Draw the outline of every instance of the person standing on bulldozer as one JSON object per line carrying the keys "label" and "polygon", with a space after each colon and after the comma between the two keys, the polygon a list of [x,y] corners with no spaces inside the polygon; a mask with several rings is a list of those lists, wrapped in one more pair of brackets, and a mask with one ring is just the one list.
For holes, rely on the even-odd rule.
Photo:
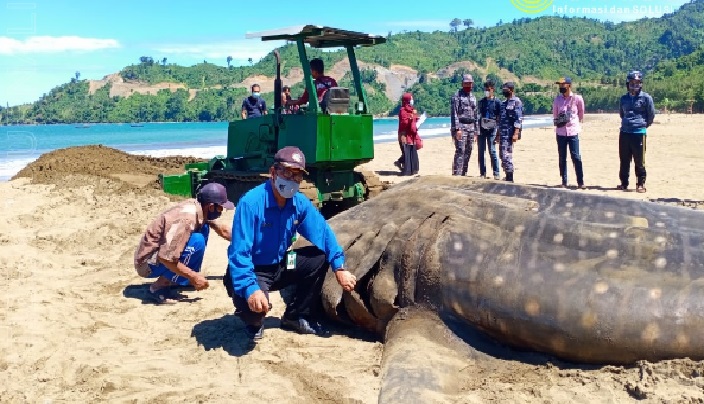
{"label": "person standing on bulldozer", "polygon": [[[314,80],[314,85],[316,89],[318,102],[320,103],[323,99],[323,97],[329,88],[335,87],[339,86],[335,79],[324,74],[324,62],[318,58],[314,58],[310,63],[311,74]],[[309,95],[306,88],[301,96],[301,97],[295,100],[290,100],[286,102],[286,106],[299,106],[308,103],[309,99]]]}
{"label": "person standing on bulldozer", "polygon": [[266,104],[260,93],[260,88],[259,84],[253,84],[251,87],[251,95],[247,97],[243,100],[241,113],[242,119],[246,119],[250,118],[259,117],[263,115],[267,115],[267,111]]}

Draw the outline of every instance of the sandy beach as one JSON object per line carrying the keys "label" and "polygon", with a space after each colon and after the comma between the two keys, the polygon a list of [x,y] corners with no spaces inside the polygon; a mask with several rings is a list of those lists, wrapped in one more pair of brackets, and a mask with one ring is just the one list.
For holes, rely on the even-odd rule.
{"label": "sandy beach", "polygon": [[[220,403],[236,401],[290,403],[375,403],[379,392],[379,371],[384,344],[357,330],[339,327],[330,339],[299,335],[277,328],[285,306],[278,294],[273,293],[273,309],[266,321],[265,339],[251,351],[246,348],[244,332],[221,281],[226,264],[227,242],[212,235],[202,268],[210,281],[210,288],[201,292],[183,291],[184,299],[176,305],[154,306],[143,299],[147,282],[136,275],[132,263],[135,245],[151,218],[177,199],[166,195],[153,185],[158,172],[178,172],[183,165],[183,158],[148,159],[100,146],[53,152],[22,170],[14,180],[0,184],[0,265],[4,281],[0,286],[0,370],[4,376],[0,388],[0,402],[25,403],[129,402],[134,403]],[[468,370],[455,403],[503,402],[544,403],[628,403],[639,399],[647,403],[704,402],[704,362],[682,359],[653,363],[643,362],[631,367],[613,366],[595,367],[526,362],[519,358],[494,360],[490,367]],[[701,137],[704,121],[703,115],[658,115],[649,131],[646,156],[647,194],[618,191],[618,116],[610,114],[587,115],[580,140],[587,190],[568,191],[638,199],[704,209],[704,141]],[[554,130],[528,128],[514,149],[515,182],[553,187],[560,184]],[[420,153],[420,175],[449,175],[454,148],[449,137],[427,140]],[[389,182],[403,181],[392,164],[400,152],[396,143],[376,144],[375,160],[365,165]],[[479,176],[475,147],[468,175]],[[570,185],[576,185],[573,169],[568,159]],[[232,220],[231,211],[222,220]],[[631,187],[635,184],[631,167]]]}

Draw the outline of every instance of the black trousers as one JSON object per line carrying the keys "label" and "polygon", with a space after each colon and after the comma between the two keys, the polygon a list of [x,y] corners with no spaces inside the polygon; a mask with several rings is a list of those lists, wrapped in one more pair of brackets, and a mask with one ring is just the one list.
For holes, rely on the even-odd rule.
{"label": "black trousers", "polygon": [[418,152],[415,145],[406,144],[404,147],[404,156],[403,175],[413,175],[418,173],[419,169],[419,165]]}
{"label": "black trousers", "polygon": [[[296,262],[295,269],[286,269],[286,257],[277,265],[255,266],[254,270],[259,287],[269,299],[269,291],[277,291],[292,285],[297,286],[284,313],[284,317],[291,319],[296,319],[300,317],[311,318],[316,318],[320,316],[322,307],[320,297],[323,283],[329,264],[323,251],[314,246],[307,246],[296,250]],[[229,267],[223,279],[228,295],[232,298],[236,313],[245,324],[260,326],[266,314],[252,312],[246,299],[234,293],[230,274]]]}
{"label": "black trousers", "polygon": [[637,179],[637,185],[645,185],[646,177],[645,161],[646,145],[646,135],[628,133],[620,132],[619,143],[620,170],[619,175],[622,186],[629,186],[629,172],[631,159],[634,163],[635,175]]}

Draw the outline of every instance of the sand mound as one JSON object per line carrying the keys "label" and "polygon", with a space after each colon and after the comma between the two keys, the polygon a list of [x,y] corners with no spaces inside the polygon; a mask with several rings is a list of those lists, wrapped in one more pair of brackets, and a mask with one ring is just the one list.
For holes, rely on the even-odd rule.
{"label": "sand mound", "polygon": [[[159,174],[175,174],[183,172],[185,163],[208,160],[193,157],[181,156],[158,158],[130,154],[119,150],[101,145],[90,145],[60,149],[44,154],[17,173],[12,179],[27,177],[35,184],[53,184],[65,187],[75,185],[87,185],[81,180],[81,176],[90,176],[108,179],[113,183],[117,180],[117,188],[133,189],[138,188],[158,188],[157,179]],[[119,190],[112,187],[114,191]]]}

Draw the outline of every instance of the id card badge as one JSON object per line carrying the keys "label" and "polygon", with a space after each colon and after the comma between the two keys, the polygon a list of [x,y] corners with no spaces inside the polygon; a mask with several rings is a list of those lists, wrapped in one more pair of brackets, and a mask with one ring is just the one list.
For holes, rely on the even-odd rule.
{"label": "id card badge", "polygon": [[287,258],[286,269],[289,270],[294,270],[296,266],[296,253],[295,251],[291,251],[287,253]]}

